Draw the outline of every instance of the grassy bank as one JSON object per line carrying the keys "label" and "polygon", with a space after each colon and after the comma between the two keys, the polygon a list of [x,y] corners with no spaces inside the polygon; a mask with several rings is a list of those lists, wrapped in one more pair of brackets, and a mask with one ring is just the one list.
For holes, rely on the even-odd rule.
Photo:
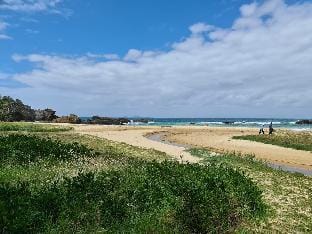
{"label": "grassy bank", "polygon": [[0,230],[4,233],[61,233],[70,231],[79,233],[102,232],[114,233],[118,232],[131,233],[184,233],[233,232],[247,223],[252,223],[264,217],[266,212],[266,206],[262,200],[262,192],[251,179],[229,166],[216,164],[207,166],[195,164],[180,164],[173,160],[169,160],[169,156],[155,150],[148,150],[95,137],[83,136],[61,131],[39,132],[28,131],[23,133],[1,132],[0,137]]}
{"label": "grassy bank", "polygon": [[247,176],[251,178],[263,191],[265,203],[269,205],[270,208],[269,217],[260,223],[243,225],[245,226],[241,229],[247,232],[274,233],[308,233],[312,232],[312,196],[312,178],[297,174],[293,174],[286,172],[272,169],[268,167],[262,162],[257,160],[251,156],[244,156],[232,154],[218,155],[211,154],[209,151],[202,149],[192,149],[190,153],[204,158],[204,163],[208,164],[222,164],[245,172]]}
{"label": "grassy bank", "polygon": [[233,139],[238,139],[254,141],[261,142],[267,144],[277,145],[279,146],[296,149],[300,150],[311,151],[312,153],[312,133],[310,132],[294,132],[282,130],[278,130],[271,135],[254,135],[238,136],[234,136]]}
{"label": "grassy bank", "polygon": [[1,132],[5,131],[9,131],[28,132],[63,132],[72,130],[72,128],[70,127],[66,127],[56,126],[45,124],[39,124],[23,122],[0,122],[0,130]]}

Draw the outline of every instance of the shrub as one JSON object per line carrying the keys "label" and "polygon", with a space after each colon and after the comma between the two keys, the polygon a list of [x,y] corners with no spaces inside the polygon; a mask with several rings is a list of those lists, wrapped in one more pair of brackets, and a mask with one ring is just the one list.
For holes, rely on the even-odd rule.
{"label": "shrub", "polygon": [[49,138],[42,138],[37,136],[31,135],[10,134],[8,135],[0,135],[0,162],[5,163],[28,164],[40,161],[41,160],[59,160],[63,161],[72,159],[76,159],[86,157],[93,157],[95,154],[95,152],[83,145],[76,143],[63,143],[58,140],[53,140]]}
{"label": "shrub", "polygon": [[40,189],[30,189],[30,184],[0,184],[0,225],[2,232],[64,232],[70,230],[74,232],[93,232],[98,231],[134,233],[167,232],[193,233],[222,232],[233,231],[245,220],[262,216],[265,211],[265,206],[262,201],[261,192],[250,179],[237,171],[227,167],[214,165],[206,166],[195,164],[182,164],[166,161],[161,163],[137,161],[122,170],[83,174],[44,186]]}

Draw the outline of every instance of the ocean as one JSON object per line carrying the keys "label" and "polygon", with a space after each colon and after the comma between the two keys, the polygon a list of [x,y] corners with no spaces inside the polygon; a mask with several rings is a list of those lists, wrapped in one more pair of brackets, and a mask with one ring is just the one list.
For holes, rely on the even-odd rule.
{"label": "ocean", "polygon": [[[131,120],[133,120],[132,125],[140,125],[145,126],[143,125],[154,126],[212,126],[219,127],[223,126],[240,127],[247,127],[258,128],[263,125],[267,128],[272,120],[273,128],[283,128],[301,131],[306,130],[312,130],[312,125],[304,125],[296,124],[297,119],[282,119],[276,118],[272,119],[264,118],[139,118],[137,117],[133,118],[127,117]],[[135,122],[141,119],[145,119],[149,121],[147,123],[139,122]],[[80,117],[84,120],[90,119],[88,117]]]}

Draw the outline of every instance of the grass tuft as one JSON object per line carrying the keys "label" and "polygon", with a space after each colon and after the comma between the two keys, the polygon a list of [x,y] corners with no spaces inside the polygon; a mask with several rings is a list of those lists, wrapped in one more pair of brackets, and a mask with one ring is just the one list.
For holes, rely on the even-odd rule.
{"label": "grass tuft", "polygon": [[278,131],[272,135],[252,135],[238,136],[234,136],[233,139],[249,140],[250,141],[263,142],[261,143],[276,145],[284,147],[291,148],[299,150],[311,151],[312,153],[312,133],[310,132],[298,132],[282,131]]}

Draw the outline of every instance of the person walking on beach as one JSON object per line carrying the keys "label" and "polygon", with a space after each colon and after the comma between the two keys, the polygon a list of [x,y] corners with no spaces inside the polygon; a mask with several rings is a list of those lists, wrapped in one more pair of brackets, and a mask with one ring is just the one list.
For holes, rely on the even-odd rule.
{"label": "person walking on beach", "polygon": [[272,121],[269,126],[269,135],[271,135],[272,134],[274,129],[273,128]]}
{"label": "person walking on beach", "polygon": [[265,134],[264,131],[264,125],[262,125],[259,131],[259,136],[261,134]]}

